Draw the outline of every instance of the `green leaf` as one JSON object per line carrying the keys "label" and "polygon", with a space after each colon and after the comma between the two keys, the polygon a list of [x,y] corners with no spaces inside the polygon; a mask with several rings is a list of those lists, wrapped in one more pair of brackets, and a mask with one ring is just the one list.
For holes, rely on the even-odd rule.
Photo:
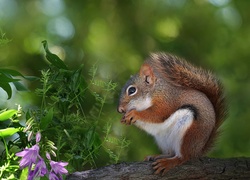
{"label": "green leaf", "polygon": [[14,85],[18,91],[28,91],[28,90],[22,83],[18,82],[13,82]]}
{"label": "green leaf", "polygon": [[11,127],[12,128],[0,129],[0,137],[4,137],[13,135],[14,134],[19,131],[21,130],[19,128],[15,128]]}
{"label": "green leaf", "polygon": [[37,80],[38,78],[34,76],[25,76],[23,75],[19,72],[15,70],[9,69],[0,69],[0,73],[3,74],[8,77],[11,78],[11,76],[19,76],[31,81]]}
{"label": "green leaf", "polygon": [[8,95],[8,99],[10,99],[12,95],[12,89],[9,83],[4,83],[0,82],[0,86],[5,92],[6,90],[6,92]]}
{"label": "green leaf", "polygon": [[40,127],[42,130],[46,129],[48,125],[51,121],[53,117],[53,108],[51,108],[46,115],[47,116],[44,116],[41,120]]}
{"label": "green leaf", "polygon": [[14,109],[10,109],[10,110],[5,111],[0,114],[0,121],[4,121],[9,119],[18,112],[18,111]]}
{"label": "green leaf", "polygon": [[8,99],[10,99],[12,95],[12,91],[11,87],[9,83],[12,82],[15,86],[18,91],[27,91],[27,89],[24,85],[19,82],[21,80],[19,79],[15,79],[11,76],[20,76],[28,80],[32,81],[37,79],[36,77],[32,76],[24,76],[20,73],[17,71],[9,69],[0,69],[0,79],[1,79],[0,83],[0,87],[2,87],[4,91],[5,90],[8,95]]}
{"label": "green leaf", "polygon": [[2,82],[7,83],[5,82],[9,83],[7,82],[13,82],[20,81],[20,79],[15,79],[8,75],[1,73],[0,74],[1,84]]}
{"label": "green leaf", "polygon": [[72,91],[74,91],[78,90],[79,86],[81,86],[82,69],[82,66],[80,66],[80,68],[73,72],[71,76],[71,78],[72,82],[68,85],[72,86],[70,87]]}
{"label": "green leaf", "polygon": [[48,48],[48,44],[46,40],[42,41],[46,54],[46,57],[49,62],[54,66],[60,69],[63,69],[68,70],[67,66],[64,63],[58,56],[50,52]]}
{"label": "green leaf", "polygon": [[87,132],[85,141],[86,145],[86,147],[91,149],[93,146],[97,147],[101,142],[99,138],[99,136],[96,132],[95,127],[91,127]]}
{"label": "green leaf", "polygon": [[28,174],[28,167],[27,167],[23,169],[20,176],[20,180],[27,180]]}
{"label": "green leaf", "polygon": [[9,69],[0,69],[0,73],[2,73],[6,75],[16,76],[20,76],[24,77],[21,73],[15,70]]}
{"label": "green leaf", "polygon": [[34,81],[39,80],[39,78],[35,76],[24,76],[24,78],[30,81]]}

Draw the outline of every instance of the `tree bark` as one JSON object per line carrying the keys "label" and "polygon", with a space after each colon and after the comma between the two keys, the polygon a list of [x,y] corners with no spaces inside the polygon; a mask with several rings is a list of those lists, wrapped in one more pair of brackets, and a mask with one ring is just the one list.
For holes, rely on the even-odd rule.
{"label": "tree bark", "polygon": [[89,170],[81,172],[76,172],[71,174],[66,177],[66,180],[100,179],[109,180],[119,179],[123,180],[136,179],[150,180],[167,179],[179,180],[184,179],[200,179],[204,180],[211,179],[250,179],[250,158],[238,158],[220,159],[203,157],[205,158],[202,158],[190,161],[182,165],[176,167],[167,172],[165,176],[158,175],[154,175],[153,172],[152,165],[151,167],[152,162],[143,162],[121,163],[107,166],[93,170]]}

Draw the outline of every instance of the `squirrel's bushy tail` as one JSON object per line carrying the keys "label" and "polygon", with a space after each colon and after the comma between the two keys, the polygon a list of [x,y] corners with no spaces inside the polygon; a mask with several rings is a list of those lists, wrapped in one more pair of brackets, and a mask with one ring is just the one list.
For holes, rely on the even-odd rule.
{"label": "squirrel's bushy tail", "polygon": [[192,65],[186,61],[170,54],[160,53],[152,54],[151,57],[154,64],[162,67],[156,67],[161,69],[166,72],[167,78],[174,84],[178,86],[182,86],[192,88],[202,92],[209,98],[214,107],[216,118],[215,127],[212,132],[210,137],[204,148],[204,151],[208,151],[212,146],[214,141],[218,134],[218,129],[224,120],[226,115],[226,111],[225,100],[222,86],[219,80],[210,72]]}

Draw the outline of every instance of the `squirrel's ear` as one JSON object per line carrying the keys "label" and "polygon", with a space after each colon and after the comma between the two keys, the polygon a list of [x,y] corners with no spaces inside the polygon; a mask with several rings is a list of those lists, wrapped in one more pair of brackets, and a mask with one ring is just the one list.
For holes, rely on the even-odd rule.
{"label": "squirrel's ear", "polygon": [[153,69],[147,64],[143,64],[141,67],[140,72],[140,76],[146,80],[144,81],[148,84],[154,84],[156,80],[156,78],[153,72]]}

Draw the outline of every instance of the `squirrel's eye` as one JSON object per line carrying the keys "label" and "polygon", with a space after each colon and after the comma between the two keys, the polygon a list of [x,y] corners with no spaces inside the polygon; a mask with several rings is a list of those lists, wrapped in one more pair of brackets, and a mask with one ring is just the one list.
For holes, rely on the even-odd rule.
{"label": "squirrel's eye", "polygon": [[130,86],[129,88],[128,86],[127,92],[129,96],[134,95],[137,91],[136,87],[132,86]]}

